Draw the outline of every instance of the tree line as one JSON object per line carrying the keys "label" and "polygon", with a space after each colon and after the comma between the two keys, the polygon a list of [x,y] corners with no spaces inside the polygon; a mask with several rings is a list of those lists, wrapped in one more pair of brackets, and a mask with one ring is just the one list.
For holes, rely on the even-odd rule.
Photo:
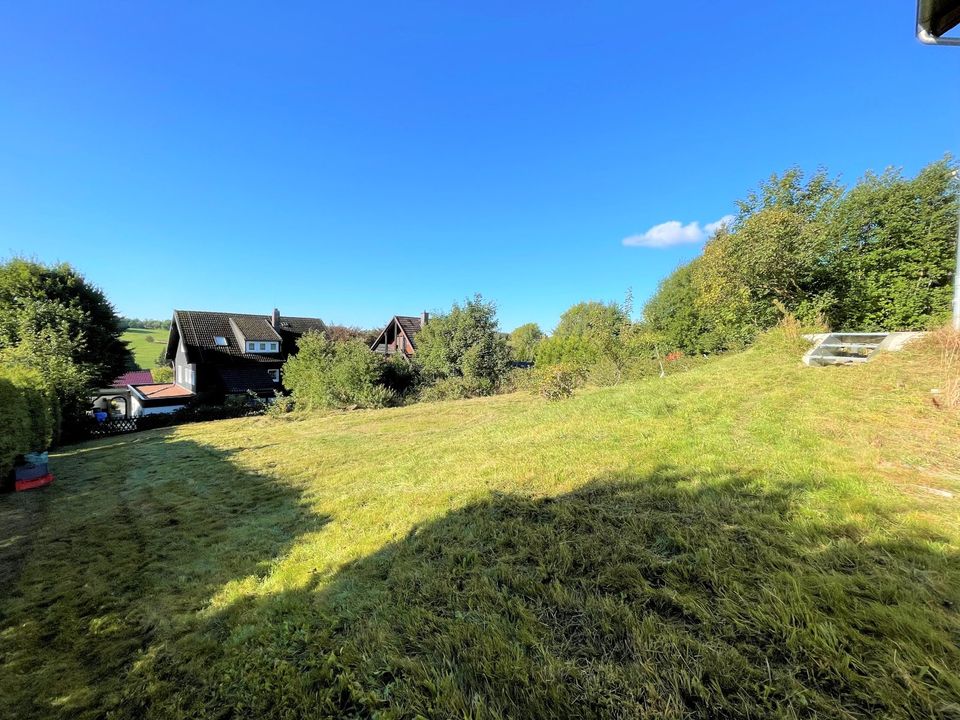
{"label": "tree line", "polygon": [[946,323],[950,312],[957,237],[957,193],[956,164],[947,157],[922,169],[914,178],[905,178],[898,169],[868,174],[848,189],[822,169],[808,178],[797,168],[772,177],[738,203],[738,211],[731,226],[721,228],[708,240],[702,254],[667,277],[643,310],[643,325],[663,347],[694,353],[714,353],[743,347],[789,312],[806,325],[846,331],[923,330]]}
{"label": "tree line", "polygon": [[119,317],[119,325],[122,330],[125,330],[133,328],[138,329],[152,329],[169,330],[172,324],[172,319],[162,320]]}

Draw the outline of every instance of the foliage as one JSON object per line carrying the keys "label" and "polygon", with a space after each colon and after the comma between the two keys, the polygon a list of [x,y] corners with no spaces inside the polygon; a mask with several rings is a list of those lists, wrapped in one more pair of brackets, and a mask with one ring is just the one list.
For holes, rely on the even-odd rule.
{"label": "foliage", "polygon": [[960,421],[930,402],[929,388],[940,387],[939,349],[918,344],[853,368],[808,368],[768,333],[746,352],[715,359],[685,374],[587,391],[555,404],[519,394],[388,411],[297,416],[295,424],[256,417],[165,429],[70,447],[52,459],[58,483],[40,496],[0,498],[0,718],[42,718],[376,717],[501,718],[627,717],[688,718],[947,718],[960,695],[960,558],[956,502]]}
{"label": "foliage", "polygon": [[600,354],[610,354],[612,349],[616,345],[625,326],[629,325],[629,309],[614,303],[604,303],[591,301],[576,304],[563,313],[559,323],[552,336],[554,338],[576,338],[580,341],[594,346]]}
{"label": "foliage", "polygon": [[535,355],[535,362],[537,366],[545,366],[562,364],[580,367],[586,367],[597,361],[601,355],[599,347],[594,344],[576,336],[559,336],[555,334],[539,343]]}
{"label": "foliage", "polygon": [[830,229],[830,237],[836,248],[830,259],[845,281],[832,319],[835,326],[867,331],[925,329],[946,321],[952,296],[957,236],[957,181],[953,175],[956,164],[946,159],[927,166],[914,179],[904,179],[899,171],[890,169],[880,175],[868,174],[843,198]]}
{"label": "foliage", "polygon": [[540,367],[559,365],[577,369],[579,374],[603,385],[619,383],[624,377],[628,367],[639,359],[655,353],[656,339],[645,326],[632,322],[630,315],[632,307],[632,294],[628,292],[626,300],[622,305],[615,303],[585,302],[574,305],[564,313],[553,335],[538,344],[535,355],[536,365]]}
{"label": "foliage", "polygon": [[581,366],[570,363],[559,363],[540,367],[535,370],[537,379],[536,389],[538,394],[545,399],[553,401],[560,400],[572,396],[575,389],[582,386],[584,381],[584,372]]}
{"label": "foliage", "polygon": [[387,358],[383,365],[383,370],[381,382],[385,387],[390,389],[399,397],[405,396],[415,391],[420,382],[419,368],[402,353],[395,353]]}
{"label": "foliage", "polygon": [[70,329],[65,323],[58,325],[54,320],[48,326],[36,325],[32,322],[32,312],[38,308],[36,304],[26,309],[21,318],[21,327],[18,332],[18,344],[0,348],[0,364],[9,367],[27,368],[33,371],[38,379],[38,390],[51,393],[56,402],[56,421],[53,432],[53,442],[57,443],[63,433],[69,434],[86,410],[93,381],[93,369],[89,366],[81,365],[73,360],[78,342],[69,335]]}
{"label": "foliage", "polygon": [[439,379],[422,387],[418,394],[417,399],[422,402],[433,402],[450,400],[465,399],[489,394],[494,390],[487,382],[473,378],[468,378],[453,376]]}
{"label": "foliage", "polygon": [[655,344],[667,349],[680,349],[689,353],[711,352],[717,349],[710,342],[708,331],[710,326],[698,307],[698,291],[693,279],[696,261],[679,268],[662,281],[657,291],[644,307],[643,316],[646,326],[655,329]]}
{"label": "foliage", "polygon": [[275,390],[275,396],[267,403],[265,411],[268,416],[275,418],[284,416],[292,412],[295,407],[295,403],[292,397]]}
{"label": "foliage", "polygon": [[45,385],[43,378],[38,371],[19,366],[3,363],[0,367],[0,427],[4,428],[0,436],[0,485],[11,470],[18,455],[47,449],[53,441],[58,422],[58,409],[55,396]]}
{"label": "foliage", "polygon": [[87,369],[94,384],[106,384],[133,366],[133,357],[121,339],[122,330],[120,320],[102,291],[88,282],[68,264],[45,265],[21,258],[14,258],[0,265],[0,348],[16,347],[27,338],[51,329],[73,340],[70,360]]}
{"label": "foliage", "polygon": [[152,368],[150,372],[155,383],[172,383],[174,378],[174,373],[173,368],[168,365],[163,366],[159,366]]}
{"label": "foliage", "polygon": [[839,181],[830,177],[826,169],[820,168],[808,180],[801,169],[793,166],[781,175],[773,173],[768,180],[761,182],[757,188],[749,191],[744,199],[737,201],[738,215],[734,222],[735,226],[741,224],[745,219],[768,209],[777,209],[789,211],[807,219],[823,218],[830,215],[839,202],[843,194],[843,188]]}
{"label": "foliage", "polygon": [[309,332],[301,338],[296,355],[287,360],[282,371],[285,386],[290,390],[298,407],[305,409],[365,407],[382,407],[395,402],[395,394],[381,384],[384,372],[383,360],[369,349],[363,341],[353,340],[342,342],[329,341],[323,333]]}
{"label": "foliage", "polygon": [[539,344],[545,337],[539,326],[535,323],[527,323],[516,328],[510,334],[508,342],[513,360],[520,362],[530,362],[534,360],[536,351]]}
{"label": "foliage", "polygon": [[33,369],[39,373],[44,388],[54,393],[59,405],[57,414],[61,422],[55,433],[54,442],[61,432],[69,432],[80,420],[92,389],[111,380],[133,366],[132,356],[120,338],[121,331],[119,319],[102,291],[90,284],[68,264],[46,265],[20,258],[15,258],[0,265],[0,362]]}
{"label": "foliage", "polygon": [[512,367],[508,372],[502,381],[499,388],[499,392],[504,393],[508,393],[524,391],[533,391],[536,386],[537,376],[535,369],[531,367]]}
{"label": "foliage", "polygon": [[120,317],[119,322],[120,328],[125,331],[131,329],[164,330],[169,330],[172,324],[172,319],[161,320],[141,319],[136,318]]}
{"label": "foliage", "polygon": [[415,360],[428,380],[432,381],[453,378],[464,378],[470,387],[493,389],[503,378],[509,368],[510,353],[506,342],[498,329],[495,305],[477,295],[462,305],[454,304],[449,313],[436,315],[417,335],[417,349]]}
{"label": "foliage", "polygon": [[343,342],[351,340],[362,340],[367,346],[371,345],[376,338],[380,331],[379,329],[366,329],[355,326],[348,326],[336,324],[326,325],[325,333],[328,339],[334,342]]}
{"label": "foliage", "polygon": [[847,192],[821,170],[808,180],[796,169],[770,179],[739,203],[740,211],[732,227],[720,229],[706,244],[703,255],[669,276],[643,310],[645,325],[667,348],[693,352],[714,352],[742,348],[763,331],[775,325],[785,311],[794,315],[804,324],[821,324],[850,331],[923,329],[942,321],[949,310],[957,229],[957,182],[953,177],[954,163],[948,158],[925,167],[914,179],[904,179],[899,171],[889,170],[879,176],[870,173]]}

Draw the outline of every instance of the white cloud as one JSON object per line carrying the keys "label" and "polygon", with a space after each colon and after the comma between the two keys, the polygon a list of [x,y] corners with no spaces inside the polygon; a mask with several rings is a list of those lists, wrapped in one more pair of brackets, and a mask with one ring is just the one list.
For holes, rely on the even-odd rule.
{"label": "white cloud", "polygon": [[704,241],[723,225],[729,225],[734,219],[734,215],[726,215],[714,222],[708,223],[701,227],[698,221],[691,222],[685,225],[679,221],[673,220],[656,225],[643,233],[628,237],[623,240],[623,245],[637,247],[660,248],[681,244],[692,244]]}

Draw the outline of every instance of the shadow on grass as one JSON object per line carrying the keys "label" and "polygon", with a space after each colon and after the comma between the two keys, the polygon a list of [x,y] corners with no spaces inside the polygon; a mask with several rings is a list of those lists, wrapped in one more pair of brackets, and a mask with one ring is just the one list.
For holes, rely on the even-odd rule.
{"label": "shadow on grass", "polygon": [[[203,607],[227,582],[267,572],[300,536],[326,523],[304,508],[296,491],[235,467],[228,456],[157,433],[150,446],[130,448],[129,466],[109,480],[93,451],[72,465],[81,476],[65,483],[47,512],[62,507],[62,525],[48,519],[35,547],[50,555],[31,559],[20,579],[18,596],[4,605],[0,682],[14,717],[429,717],[433,718],[648,717],[957,717],[960,667],[960,560],[946,538],[918,532],[889,536],[890,518],[828,519],[806,510],[804,488],[736,476],[701,476],[670,468],[645,476],[604,477],[571,494],[545,498],[497,494],[413,529],[404,539],[303,587],[265,595],[249,593],[219,611]],[[92,493],[116,492],[116,503],[95,502]]]}
{"label": "shadow on grass", "polygon": [[875,518],[865,525],[806,513],[802,486],[771,486],[743,476],[698,477],[672,469],[643,477],[607,477],[571,494],[546,499],[499,494],[416,528],[405,538],[342,570],[330,581],[236,603],[132,674],[123,714],[160,716],[521,718],[718,717],[956,717],[959,712],[960,560],[945,538],[921,533],[891,537],[876,529],[889,519]]}
{"label": "shadow on grass", "polygon": [[227,454],[173,436],[173,430],[159,430],[122,439],[113,438],[64,449],[65,457],[51,460],[58,481],[41,491],[0,496],[0,517],[21,518],[15,526],[0,527],[0,569],[5,582],[0,591],[0,717],[101,717],[112,712],[123,713],[126,694],[149,690],[130,687],[131,672],[168,644],[196,631],[196,617],[216,592],[233,579],[267,575],[275,558],[282,557],[300,534],[321,529],[328,520],[305,507],[297,490],[239,468]]}

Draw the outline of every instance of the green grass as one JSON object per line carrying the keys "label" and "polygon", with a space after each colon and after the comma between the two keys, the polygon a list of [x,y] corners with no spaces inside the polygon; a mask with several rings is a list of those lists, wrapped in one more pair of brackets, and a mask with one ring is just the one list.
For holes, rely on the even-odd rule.
{"label": "green grass", "polygon": [[321,416],[265,417],[182,426],[69,447],[52,459],[57,482],[44,491],[0,496],[0,717],[432,717],[521,718],[559,717],[954,718],[960,714],[960,511],[960,416],[931,404],[929,391],[942,383],[933,349],[915,348],[859,367],[804,368],[795,345],[773,336],[752,350],[665,379],[587,391],[556,405],[518,395]]}
{"label": "green grass", "polygon": [[133,353],[136,364],[139,369],[150,370],[155,367],[157,358],[164,349],[169,331],[162,329],[129,328],[122,334],[121,339],[126,342]]}

